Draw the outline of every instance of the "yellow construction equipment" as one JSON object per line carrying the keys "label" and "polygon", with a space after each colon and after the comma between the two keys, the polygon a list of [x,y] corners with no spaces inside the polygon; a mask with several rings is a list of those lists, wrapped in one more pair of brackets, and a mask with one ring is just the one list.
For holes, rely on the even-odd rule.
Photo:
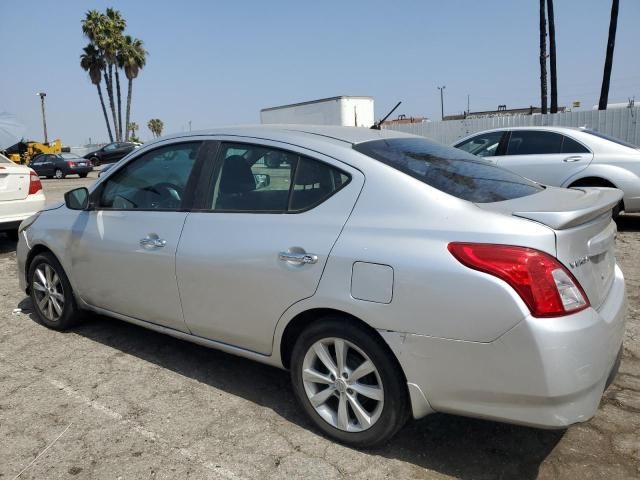
{"label": "yellow construction equipment", "polygon": [[22,164],[29,164],[32,158],[41,153],[53,154],[63,152],[62,144],[60,138],[48,143],[30,142],[20,142],[7,149],[7,157],[14,162]]}

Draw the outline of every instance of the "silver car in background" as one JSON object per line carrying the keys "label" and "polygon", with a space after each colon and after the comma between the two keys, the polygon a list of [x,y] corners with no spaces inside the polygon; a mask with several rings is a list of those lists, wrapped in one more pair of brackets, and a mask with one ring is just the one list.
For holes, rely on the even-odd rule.
{"label": "silver car in background", "polygon": [[616,228],[611,216],[622,195],[618,189],[561,189],[543,186],[456,149],[397,132],[344,127],[315,127],[307,125],[233,128],[178,135],[148,143],[115,166],[90,187],[68,191],[63,204],[22,222],[17,253],[20,286],[30,295],[39,321],[52,329],[65,330],[78,321],[82,310],[103,314],[196,343],[290,370],[294,394],[317,428],[334,439],[360,448],[388,441],[410,418],[445,412],[547,428],[561,428],[593,417],[605,388],[616,372],[625,324],[625,285],[614,255]]}
{"label": "silver car in background", "polygon": [[560,187],[583,187],[588,186],[617,188],[624,191],[624,195],[614,214],[624,211],[630,213],[640,212],[640,147],[592,130],[566,127],[514,127],[489,130],[474,134],[457,141],[454,146],[540,183]]}

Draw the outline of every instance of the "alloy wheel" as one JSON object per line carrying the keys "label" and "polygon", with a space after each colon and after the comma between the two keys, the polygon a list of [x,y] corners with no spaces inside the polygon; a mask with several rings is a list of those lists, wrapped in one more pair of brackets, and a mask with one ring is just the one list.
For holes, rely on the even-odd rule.
{"label": "alloy wheel", "polygon": [[57,179],[61,179],[63,178],[63,174],[62,170],[58,169],[55,172],[55,176]]}
{"label": "alloy wheel", "polygon": [[380,375],[371,359],[356,345],[344,339],[332,337],[319,340],[308,349],[303,361],[302,376],[304,390],[311,405],[320,416],[333,427],[346,432],[360,432],[370,428],[379,420],[384,404],[384,391]]}
{"label": "alloy wheel", "polygon": [[59,320],[63,312],[65,303],[63,286],[60,277],[50,265],[46,263],[42,263],[34,270],[32,285],[39,310],[48,320],[53,321]]}

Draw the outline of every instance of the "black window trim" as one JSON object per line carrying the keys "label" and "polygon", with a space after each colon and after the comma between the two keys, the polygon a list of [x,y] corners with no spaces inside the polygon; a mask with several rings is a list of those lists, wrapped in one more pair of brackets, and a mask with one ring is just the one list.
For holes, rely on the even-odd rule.
{"label": "black window trim", "polygon": [[[192,211],[195,199],[195,193],[199,176],[202,168],[202,164],[205,160],[205,148],[203,148],[206,142],[201,138],[187,137],[182,137],[171,142],[157,145],[130,158],[127,162],[110,172],[107,178],[98,185],[96,189],[91,192],[89,204],[92,211],[143,212],[188,212]],[[194,165],[187,181],[181,208],[177,209],[143,208],[111,208],[98,206],[104,187],[108,182],[111,177],[133,162],[148,154],[164,148],[186,143],[199,144]]]}
{"label": "black window trim", "polygon": [[[238,140],[223,139],[219,140],[207,140],[206,143],[217,143],[214,161],[204,166],[200,180],[196,188],[197,196],[190,211],[192,212],[217,214],[221,213],[244,214],[267,214],[292,215],[304,213],[317,207],[328,200],[352,182],[352,174],[338,167],[311,155],[280,147],[259,143],[260,140],[274,142],[273,140],[248,137],[239,137]],[[329,195],[312,204],[304,209],[290,210],[290,204],[294,183],[290,185],[287,201],[287,210],[236,210],[220,209],[216,210],[207,206],[214,193],[215,185],[214,179],[219,175],[224,160],[222,156],[226,145],[234,145],[245,146],[249,148],[262,148],[276,150],[295,155],[305,157],[313,161],[319,162],[347,176],[347,181]],[[246,140],[258,140],[254,143]],[[297,162],[293,172],[294,176]]]}

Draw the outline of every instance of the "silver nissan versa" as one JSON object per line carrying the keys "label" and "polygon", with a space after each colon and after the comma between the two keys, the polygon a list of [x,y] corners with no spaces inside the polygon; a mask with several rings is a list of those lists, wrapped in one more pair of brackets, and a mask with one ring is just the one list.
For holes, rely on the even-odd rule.
{"label": "silver nissan versa", "polygon": [[616,228],[610,215],[623,194],[612,188],[565,189],[543,186],[456,149],[397,132],[344,127],[274,126],[222,129],[158,139],[124,158],[89,188],[69,191],[64,202],[22,222],[17,254],[21,287],[30,294],[38,319],[49,328],[65,330],[79,320],[81,310],[101,313],[179,338],[290,370],[294,394],[319,430],[341,442],[360,447],[386,442],[411,418],[444,412],[547,428],[561,428],[593,417],[604,390],[616,373],[625,323],[625,284],[614,255]]}

